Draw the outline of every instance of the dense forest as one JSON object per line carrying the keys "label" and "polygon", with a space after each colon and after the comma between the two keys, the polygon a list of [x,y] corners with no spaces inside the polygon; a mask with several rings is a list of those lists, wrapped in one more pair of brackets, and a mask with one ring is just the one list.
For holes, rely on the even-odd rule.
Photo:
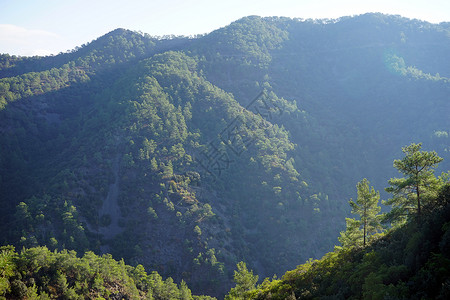
{"label": "dense forest", "polygon": [[[448,270],[444,268],[438,275],[443,287],[434,294],[407,285],[428,275],[426,271],[448,261],[447,234],[448,173],[450,158],[450,101],[450,23],[433,24],[379,13],[329,20],[246,17],[204,36],[158,38],[120,28],[64,54],[44,57],[20,57],[9,54],[0,54],[0,221],[1,267],[0,297],[71,297],[78,294],[87,297],[148,297],[156,299],[192,299],[191,292],[223,298],[249,296],[263,298],[340,296],[347,299],[361,284],[395,287],[396,298],[443,296],[448,292]],[[401,196],[405,181],[395,177],[402,171],[402,155],[409,157],[409,153],[436,154],[436,176],[418,198],[424,197],[420,219],[404,216],[407,210]],[[375,217],[351,218],[362,211],[359,199],[363,194],[373,200],[370,209]],[[255,279],[281,275],[309,259],[315,259],[278,279],[264,281],[257,290]],[[250,288],[239,289],[235,283],[240,274],[250,274]],[[365,270],[362,265],[370,265],[379,272]],[[418,234],[412,241],[405,238],[413,232]],[[442,227],[430,236],[431,226]],[[95,269],[112,269],[108,275]],[[394,265],[385,263],[395,256]],[[337,272],[342,277],[326,277]]]}
{"label": "dense forest", "polygon": [[[228,300],[237,299],[315,299],[319,298],[350,299],[447,299],[450,295],[450,171],[436,178],[434,170],[442,160],[435,152],[421,151],[421,144],[412,144],[402,149],[406,157],[394,161],[394,165],[405,177],[389,179],[390,187],[386,188],[393,196],[385,203],[394,206],[390,212],[380,214],[379,200],[380,196],[365,178],[357,184],[357,199],[349,201],[353,214],[358,214],[359,218],[347,218],[347,227],[338,240],[342,243],[319,260],[310,260],[291,271],[286,272],[281,279],[267,277],[258,285],[258,276],[246,267],[245,262],[239,262],[233,276],[235,285],[224,298]],[[100,257],[89,251],[79,258],[74,250],[51,251],[46,247],[25,248],[18,254],[12,246],[2,246],[0,250],[0,295],[8,299],[92,299],[216,299],[209,296],[194,296],[183,280],[178,287],[170,277],[165,280],[154,270],[149,276],[141,264],[135,267],[126,265],[123,260],[115,261],[109,253]],[[391,221],[391,226],[385,227],[380,224]]]}
{"label": "dense forest", "polygon": [[[370,185],[366,178],[357,184],[357,201],[349,200],[353,214],[359,215],[359,218],[346,218],[347,226],[339,238],[341,244],[318,260],[311,259],[291,271],[286,272],[281,278],[265,279],[262,283],[257,285],[258,277],[242,262],[238,264],[234,275],[235,285],[224,299],[400,299],[448,299],[450,291],[450,171],[436,178],[433,170],[442,159],[435,152],[421,151],[421,144],[412,144],[402,149],[406,157],[394,161],[394,165],[405,177],[389,179],[390,187],[386,188],[393,196],[383,204],[391,204],[393,208],[390,212],[380,214],[379,195]],[[384,223],[390,223],[390,227],[380,225]]]}
{"label": "dense forest", "polygon": [[176,299],[191,300],[196,299],[201,300],[216,299],[208,296],[193,296],[191,292],[183,280],[178,286],[171,278],[164,280],[156,271],[148,275],[141,264],[134,267],[125,264],[123,260],[119,261],[112,259],[111,255],[98,256],[91,252],[87,252],[81,257],[77,257],[77,252],[64,250],[60,252],[53,252],[45,247],[39,247],[24,249],[18,254],[12,246],[3,246],[1,250],[1,264],[2,276],[0,280],[0,294],[7,299],[137,299]]}

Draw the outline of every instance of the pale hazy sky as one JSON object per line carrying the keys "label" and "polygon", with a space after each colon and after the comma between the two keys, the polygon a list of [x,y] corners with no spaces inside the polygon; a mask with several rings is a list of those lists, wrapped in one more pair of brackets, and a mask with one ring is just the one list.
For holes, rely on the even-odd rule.
{"label": "pale hazy sky", "polygon": [[110,0],[0,0],[0,53],[7,53],[17,55],[48,55],[66,51],[91,41],[119,27],[139,31],[153,35],[162,35],[166,34],[185,35],[207,33],[224,26],[242,17],[250,15],[295,17],[302,18],[335,18],[373,12],[399,15],[435,23],[450,21],[450,0],[271,0],[183,0],[124,0],[120,1]]}

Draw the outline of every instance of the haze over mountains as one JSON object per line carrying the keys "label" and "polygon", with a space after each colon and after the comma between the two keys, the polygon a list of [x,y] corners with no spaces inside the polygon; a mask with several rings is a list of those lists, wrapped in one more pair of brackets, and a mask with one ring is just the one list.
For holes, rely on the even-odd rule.
{"label": "haze over mountains", "polygon": [[216,296],[224,295],[230,288],[236,262],[245,261],[261,278],[283,273],[312,257],[317,259],[332,249],[349,213],[348,200],[355,197],[355,184],[366,177],[381,192],[388,179],[397,175],[391,163],[401,156],[401,148],[413,142],[423,142],[424,148],[437,151],[444,159],[437,172],[450,170],[450,128],[450,23],[434,24],[381,14],[367,14],[330,21],[246,17],[204,36],[156,38],[124,29],[117,29],[68,53],[45,57],[18,57],[5,54],[0,56],[0,169],[1,243],[29,247],[45,245],[51,249],[73,249],[80,253],[90,249],[98,254],[107,253],[132,265],[140,264],[178,282],[185,280],[194,292]]}

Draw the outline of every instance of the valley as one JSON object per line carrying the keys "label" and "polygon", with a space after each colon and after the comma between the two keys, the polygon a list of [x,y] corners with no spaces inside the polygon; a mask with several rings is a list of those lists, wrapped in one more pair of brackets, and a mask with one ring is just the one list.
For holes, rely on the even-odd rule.
{"label": "valley", "polygon": [[[282,275],[311,259],[319,259],[334,249],[350,215],[349,200],[356,197],[356,184],[364,178],[368,179],[384,200],[392,196],[385,191],[388,180],[399,176],[392,162],[402,156],[402,148],[413,143],[422,143],[424,151],[435,151],[443,158],[436,170],[437,176],[450,169],[450,60],[450,27],[448,23],[435,24],[383,14],[366,14],[335,20],[304,20],[279,17],[246,17],[202,36],[160,38],[124,29],[117,29],[67,53],[43,57],[24,57],[0,54],[0,170],[1,244],[29,248],[45,246],[51,251],[74,250],[81,256],[86,252],[109,255],[135,268],[139,265],[179,284],[183,281],[194,293],[223,298],[234,285],[233,278],[237,264],[242,261],[262,279]],[[382,204],[381,211],[386,212],[392,208]]]}

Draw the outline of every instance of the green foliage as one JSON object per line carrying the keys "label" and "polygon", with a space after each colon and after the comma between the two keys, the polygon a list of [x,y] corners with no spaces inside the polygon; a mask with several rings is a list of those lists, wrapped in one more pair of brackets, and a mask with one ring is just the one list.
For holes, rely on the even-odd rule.
{"label": "green foliage", "polygon": [[421,151],[422,143],[416,144],[412,144],[401,149],[405,155],[404,159],[394,161],[394,167],[406,177],[402,178],[393,178],[389,180],[390,187],[386,188],[386,191],[393,194],[393,198],[389,199],[385,204],[394,206],[392,212],[387,215],[387,219],[395,223],[400,223],[406,220],[409,215],[416,213],[420,217],[423,205],[427,205],[431,198],[436,198],[436,187],[439,183],[434,174],[434,170],[443,159],[437,155],[436,151]]}
{"label": "green foliage", "polygon": [[[193,290],[223,296],[232,285],[232,269],[240,257],[268,273],[281,273],[312,256],[317,257],[331,249],[347,214],[345,199],[354,189],[354,182],[365,176],[372,178],[374,186],[380,186],[391,175],[389,171],[397,148],[419,139],[448,157],[448,116],[444,108],[448,101],[448,31],[444,24],[431,24],[377,13],[332,21],[247,17],[205,36],[153,38],[146,34],[119,29],[70,52],[48,57],[18,57],[0,54],[0,171],[1,243],[29,247],[45,245],[52,249],[73,249],[80,253],[90,250],[100,253],[107,251],[133,265],[140,264],[180,283],[183,278]],[[58,278],[59,293],[70,299],[85,283],[71,286],[71,277],[61,272]],[[423,192],[423,212],[445,206],[445,201]],[[23,283],[27,286],[27,295],[45,294],[18,277],[14,285],[18,295],[24,294]],[[381,277],[376,273],[367,282],[366,292],[376,290]],[[285,283],[278,285],[284,298],[293,297],[292,292]],[[98,276],[99,297],[109,298]],[[444,174],[438,181],[439,186],[449,180]],[[356,235],[362,227],[353,221]],[[439,167],[448,170],[447,158]],[[416,241],[410,243],[411,250],[419,247]],[[413,263],[416,257],[408,257],[407,262]]]}
{"label": "green foliage", "polygon": [[197,224],[194,228],[194,230],[193,230],[196,235],[200,236],[202,233],[200,228]]}
{"label": "green foliage", "polygon": [[80,68],[75,67],[74,64],[67,64],[58,69],[54,68],[53,69],[41,72],[32,72],[19,76],[0,79],[0,110],[5,109],[7,104],[14,101],[31,96],[43,94],[64,88],[77,83],[82,83],[88,81],[89,78],[85,71]]}
{"label": "green foliage", "polygon": [[[142,265],[135,267],[125,265],[123,261],[113,260],[110,255],[98,256],[88,251],[83,257],[79,258],[74,251],[51,252],[47,248],[43,247],[24,249],[19,253],[15,252],[13,247],[8,246],[1,249],[0,268],[0,296],[8,298],[23,298],[32,296],[36,299],[63,298],[76,299],[96,298],[175,299],[185,300],[194,299],[202,299],[201,296],[192,296],[190,290],[183,280],[179,286],[170,278],[164,280],[156,271],[148,275]],[[203,299],[214,299],[205,296]]]}
{"label": "green foliage", "polygon": [[351,213],[359,215],[359,220],[346,218],[346,223],[347,227],[345,232],[342,232],[339,240],[344,247],[353,246],[366,246],[367,242],[369,242],[372,236],[382,230],[381,223],[381,217],[379,213],[382,208],[378,205],[380,197],[379,192],[376,192],[374,188],[369,186],[369,182],[365,177],[363,180],[357,183],[357,194],[358,196],[356,202],[350,199],[349,203],[352,209]]}
{"label": "green foliage", "polygon": [[364,239],[363,241],[364,233],[361,227],[361,221],[353,218],[346,218],[346,230],[340,233],[340,237],[338,237],[339,242],[340,242],[343,247],[354,247],[363,245]]}
{"label": "green foliage", "polygon": [[256,288],[256,284],[258,280],[258,275],[254,275],[252,271],[247,269],[246,263],[241,261],[237,265],[237,270],[234,271],[234,281],[237,285],[231,289],[228,295],[226,295],[225,299],[247,299],[247,294]]}
{"label": "green foliage", "polygon": [[404,59],[392,53],[388,53],[385,58],[391,69],[395,72],[405,76],[411,77],[417,80],[422,79],[436,81],[443,81],[447,83],[450,82],[450,79],[445,77],[441,77],[439,73],[434,74],[426,73],[414,66],[407,66]]}
{"label": "green foliage", "polygon": [[448,226],[443,230],[435,230],[450,220],[450,206],[443,207],[424,214],[420,224],[413,220],[405,226],[392,231],[363,249],[349,248],[338,249],[325,255],[322,259],[308,262],[285,274],[281,280],[275,280],[260,287],[247,299],[286,299],[290,294],[294,293],[296,297],[311,299],[333,297],[349,299],[383,299],[390,297],[397,299],[410,299],[423,297],[433,299],[441,299],[447,292],[446,284],[450,275],[448,262],[450,258],[449,254],[442,246],[448,244],[447,233]]}
{"label": "green foliage", "polygon": [[[405,226],[390,230],[385,236],[373,241],[365,247],[349,247],[357,244],[361,245],[362,235],[360,227],[362,222],[354,219],[347,219],[347,231],[341,234],[340,242],[346,247],[335,247],[335,251],[327,254],[320,260],[311,260],[292,271],[288,271],[281,280],[266,281],[251,293],[247,293],[247,299],[286,299],[290,297],[295,297],[311,299],[322,298],[367,299],[411,299],[420,298],[441,299],[448,294],[447,283],[450,277],[449,263],[450,259],[449,244],[450,214],[449,195],[450,185],[448,181],[439,186],[429,187],[437,199],[429,201],[445,203],[445,205],[434,206],[424,211],[422,218],[410,220]],[[380,210],[378,206],[379,195],[373,188],[369,188],[369,182],[365,179],[357,184],[358,198],[356,202],[350,201],[352,208],[352,212],[357,212],[363,218],[369,219],[370,214],[363,214],[370,208],[374,218]],[[379,227],[379,219],[376,219],[374,228]]]}

